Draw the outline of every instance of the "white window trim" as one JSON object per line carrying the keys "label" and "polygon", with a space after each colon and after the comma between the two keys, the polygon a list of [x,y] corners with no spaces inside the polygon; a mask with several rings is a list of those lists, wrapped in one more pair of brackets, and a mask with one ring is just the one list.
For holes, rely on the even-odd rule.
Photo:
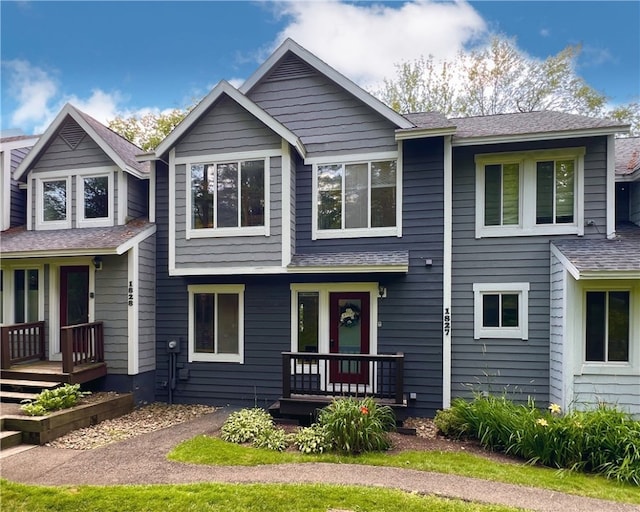
{"label": "white window trim", "polygon": [[[271,157],[281,157],[281,149],[265,151],[253,151],[241,153],[233,153],[206,155],[200,155],[196,157],[175,157],[175,165],[185,165],[186,219],[186,239],[247,236],[270,236],[270,178],[271,174],[270,167]],[[211,164],[226,163],[230,161],[243,162],[241,161],[264,160],[264,188],[265,192],[264,203],[264,226],[259,226],[220,228],[207,228],[197,229],[192,227],[191,169],[191,165],[198,164]]]}
{"label": "white window trim", "polygon": [[[189,362],[226,362],[244,364],[244,295],[245,285],[206,285],[188,285],[188,292],[189,307],[188,320],[188,358]],[[238,331],[238,354],[225,354],[201,353],[195,351],[195,337],[194,326],[195,316],[193,308],[193,299],[195,293],[209,293],[213,294],[230,293],[238,294],[239,298],[239,309],[238,316],[239,320]]]}
{"label": "white window trim", "polygon": [[[578,303],[580,310],[576,316],[579,326],[577,330],[578,334],[575,339],[579,345],[574,352],[580,358],[577,364],[577,375],[640,375],[640,345],[633,340],[640,340],[640,285],[622,281],[599,281],[597,282],[586,282],[580,287]],[[625,291],[630,292],[630,318],[629,361],[625,362],[608,362],[586,361],[586,294],[593,291],[604,291],[608,292]]]}
{"label": "white window trim", "polygon": [[[530,285],[527,281],[520,283],[473,283],[474,301],[474,339],[500,338],[501,339],[517,339],[528,340],[528,293],[530,289]],[[483,327],[482,323],[483,319],[483,297],[484,293],[489,294],[513,294],[515,293],[519,295],[518,327]]]}
{"label": "white window trim", "polygon": [[3,264],[1,268],[3,281],[2,285],[3,301],[2,300],[3,312],[2,317],[3,321],[0,325],[8,325],[15,324],[15,316],[14,301],[15,287],[14,270],[38,270],[38,321],[45,321],[45,307],[44,309],[45,300],[44,265],[23,264],[25,262],[17,262],[14,264]]}
{"label": "white window trim", "polygon": [[[508,153],[480,154],[475,156],[476,174],[475,190],[476,194],[476,238],[515,236],[564,235],[574,234],[580,236],[584,235],[584,156],[586,152],[584,146],[554,150],[529,151]],[[536,203],[536,163],[545,160],[561,160],[564,159],[575,159],[574,210],[575,221],[570,224],[551,224],[537,225],[535,221]],[[485,166],[493,164],[506,164],[508,163],[519,163],[520,167],[519,194],[519,224],[502,226],[484,226],[485,190]]]}
{"label": "white window trim", "polygon": [[[114,222],[114,180],[113,171],[97,172],[81,173],[76,176],[76,223],[78,228],[97,227],[106,227],[113,226]],[[84,180],[87,178],[97,178],[100,177],[108,177],[108,213],[107,217],[92,219],[85,218],[84,191]]]}
{"label": "white window trim", "polygon": [[[402,190],[403,176],[402,145],[398,144],[398,151],[384,152],[354,155],[341,155],[307,158],[305,164],[312,164],[312,240],[325,239],[349,238],[402,236]],[[318,200],[317,171],[319,165],[325,165],[340,164],[344,165],[357,163],[368,164],[378,161],[386,161],[389,160],[396,160],[396,225],[391,227],[346,228],[326,230],[318,229]],[[370,186],[369,188],[368,200],[371,201]],[[344,191],[344,172],[342,178]],[[342,215],[342,221],[344,226],[344,215]],[[370,219],[370,210],[368,223]]]}
{"label": "white window trim", "polygon": [[[36,182],[36,203],[35,207],[36,213],[36,230],[69,229],[72,225],[72,180],[70,175],[61,175],[57,176],[47,174],[37,175]],[[53,181],[66,181],[66,219],[58,221],[46,221],[44,218],[44,183]]]}

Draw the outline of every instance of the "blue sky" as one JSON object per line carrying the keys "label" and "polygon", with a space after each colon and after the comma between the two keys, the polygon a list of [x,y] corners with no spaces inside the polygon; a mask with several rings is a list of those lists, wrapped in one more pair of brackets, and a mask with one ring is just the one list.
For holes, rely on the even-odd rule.
{"label": "blue sky", "polygon": [[381,2],[302,1],[298,2],[217,2],[51,2],[3,0],[0,4],[1,25],[1,130],[17,129],[25,133],[41,133],[66,102],[70,102],[104,123],[118,114],[126,115],[186,106],[206,94],[222,78],[239,86],[286,37],[290,37],[359,84],[371,88],[393,73],[394,63],[430,54],[440,58],[452,58],[460,50],[484,43],[493,32],[516,38],[519,48],[532,57],[543,59],[572,44],[582,44],[577,72],[593,87],[609,96],[612,105],[640,100],[640,1],[581,1]]}

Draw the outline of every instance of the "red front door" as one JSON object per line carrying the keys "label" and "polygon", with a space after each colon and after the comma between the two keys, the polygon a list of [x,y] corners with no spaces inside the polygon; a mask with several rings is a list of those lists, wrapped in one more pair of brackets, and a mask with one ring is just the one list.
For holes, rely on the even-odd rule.
{"label": "red front door", "polygon": [[89,266],[64,266],[60,268],[60,327],[64,326],[88,323],[89,297]]}
{"label": "red front door", "polygon": [[[331,292],[330,297],[330,352],[346,354],[370,354],[370,295],[366,292]],[[331,373],[330,381],[334,383],[367,384],[369,379],[369,364],[354,360],[348,361],[332,361],[330,368]]]}

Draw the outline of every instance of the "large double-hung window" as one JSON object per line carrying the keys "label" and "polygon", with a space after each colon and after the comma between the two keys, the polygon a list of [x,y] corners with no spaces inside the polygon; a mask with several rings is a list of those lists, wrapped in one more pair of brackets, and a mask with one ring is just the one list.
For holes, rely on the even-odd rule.
{"label": "large double-hung window", "polygon": [[191,236],[209,236],[217,234],[264,234],[268,213],[268,188],[266,168],[266,160],[262,158],[253,160],[239,160],[203,163],[191,163],[188,167],[190,179],[190,192],[191,214],[190,220]]}
{"label": "large double-hung window", "polygon": [[583,188],[584,148],[568,148],[570,149],[484,155],[476,155],[476,237],[518,236],[522,235],[583,234]]}
{"label": "large double-hung window", "polygon": [[400,236],[400,222],[398,217],[401,207],[400,202],[401,190],[397,158],[366,161],[317,163],[314,167],[314,238],[323,238],[369,236]]}

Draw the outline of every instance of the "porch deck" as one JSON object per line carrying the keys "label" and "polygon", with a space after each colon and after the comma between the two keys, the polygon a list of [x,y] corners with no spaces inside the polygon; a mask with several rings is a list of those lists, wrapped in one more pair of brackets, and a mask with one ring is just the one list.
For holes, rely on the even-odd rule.
{"label": "porch deck", "polygon": [[105,362],[100,362],[76,364],[71,372],[63,372],[62,361],[33,361],[13,365],[6,369],[1,370],[2,379],[10,380],[37,381],[56,382],[72,384],[82,384],[107,375],[107,366]]}

